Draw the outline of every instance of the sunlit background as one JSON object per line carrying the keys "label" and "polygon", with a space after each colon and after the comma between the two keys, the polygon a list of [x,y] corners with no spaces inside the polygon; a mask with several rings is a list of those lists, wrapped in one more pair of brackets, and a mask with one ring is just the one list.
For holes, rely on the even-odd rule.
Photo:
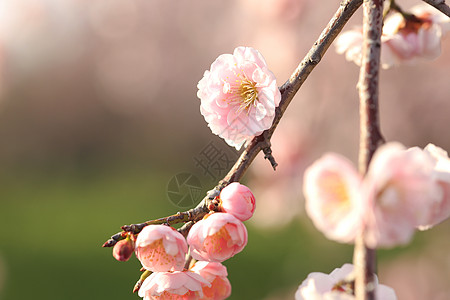
{"label": "sunlit background", "polygon": [[[205,149],[212,146],[225,158],[232,161],[238,154],[209,131],[199,111],[199,101],[196,97],[197,82],[216,57],[241,45],[256,47],[263,54],[281,85],[302,59],[338,7],[339,1],[275,0],[174,1],[170,0],[0,0],[0,299],[139,299],[130,292],[140,275],[137,259],[122,264],[114,260],[109,249],[100,248],[102,244],[124,224],[136,223],[173,214],[184,207],[169,197],[169,181],[180,173],[191,174],[200,184],[199,200],[224,174],[224,168],[202,168]],[[273,153],[280,166],[274,173],[268,162],[259,156],[244,179],[257,197],[256,216],[248,222],[249,242],[245,250],[225,263],[233,289],[232,299],[292,299],[299,284],[312,271],[329,272],[352,259],[352,247],[331,242],[315,229],[304,212],[301,188],[303,169],[327,151],[336,151],[357,162],[359,121],[356,85],[359,69],[331,48],[295,98],[273,139]],[[425,146],[429,141],[450,151],[450,39],[447,35],[442,44],[443,54],[436,60],[381,72],[381,126],[387,141],[397,140],[408,146]],[[449,220],[429,231],[416,234],[412,245],[379,252],[379,281],[395,288],[400,299],[450,299],[450,225]],[[360,10],[346,28],[362,22]],[[420,1],[402,0],[398,3],[407,8]]]}

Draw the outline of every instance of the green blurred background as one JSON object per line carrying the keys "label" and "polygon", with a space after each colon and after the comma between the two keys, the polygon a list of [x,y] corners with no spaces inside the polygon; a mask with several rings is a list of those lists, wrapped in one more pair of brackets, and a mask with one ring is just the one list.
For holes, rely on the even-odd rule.
{"label": "green blurred background", "polygon": [[[139,277],[139,262],[134,258],[125,263],[114,261],[110,250],[100,246],[123,225],[169,215],[181,210],[168,199],[168,183],[177,173],[186,172],[200,179],[203,194],[214,186],[221,174],[211,177],[195,162],[210,142],[231,159],[238,154],[210,133],[199,111],[196,84],[218,54],[232,52],[236,46],[246,45],[258,48],[281,83],[285,81],[312,44],[337,7],[336,1],[327,0],[318,8],[312,1],[266,0],[217,1],[95,0],[0,0],[0,285],[0,299],[139,299],[130,292]],[[303,169],[326,151],[337,151],[356,161],[358,148],[357,68],[331,49],[307,81],[289,109],[274,138],[274,154],[281,166],[276,172],[259,156],[244,179],[257,196],[257,210],[253,221],[247,222],[249,242],[245,250],[225,263],[233,289],[232,299],[292,299],[299,284],[312,271],[329,272],[352,259],[352,247],[331,242],[315,229],[303,210],[301,187]],[[450,150],[448,137],[450,44],[447,38],[443,43],[444,54],[436,61],[382,72],[381,88],[381,123],[387,140],[397,140],[408,146],[425,146],[429,141]],[[412,245],[379,252],[380,281],[394,287],[401,299],[448,299],[450,271],[450,225],[448,221],[427,232],[417,233]],[[359,12],[349,26],[361,22]]]}

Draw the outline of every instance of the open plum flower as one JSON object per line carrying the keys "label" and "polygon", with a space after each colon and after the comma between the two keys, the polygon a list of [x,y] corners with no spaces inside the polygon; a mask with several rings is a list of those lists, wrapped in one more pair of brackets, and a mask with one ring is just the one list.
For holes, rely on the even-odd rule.
{"label": "open plum flower", "polygon": [[432,144],[428,144],[423,150],[432,157],[435,162],[433,173],[434,178],[438,184],[442,189],[443,194],[439,201],[435,202],[431,209],[430,213],[425,221],[417,225],[419,230],[424,230],[428,229],[450,217],[450,160],[446,151]]}
{"label": "open plum flower", "polygon": [[443,200],[442,188],[437,183],[433,174],[435,162],[427,153],[416,147],[408,149],[397,143],[390,143],[380,147],[374,155],[365,180],[364,193],[367,203],[367,207],[364,217],[366,221],[366,229],[365,240],[367,245],[372,248],[379,247],[389,247],[409,243],[418,225],[429,221],[433,207]]}
{"label": "open plum flower", "polygon": [[141,232],[136,239],[135,252],[143,267],[148,270],[155,272],[180,271],[183,269],[185,262],[185,256],[187,252],[187,244],[185,238],[173,228],[165,225],[147,225]]}
{"label": "open plum flower", "polygon": [[265,60],[258,51],[250,47],[237,47],[232,54],[221,54],[212,64],[210,70],[205,71],[203,77],[199,82],[197,95],[201,101],[200,110],[213,133],[220,136],[231,146],[239,150],[244,143],[248,143],[251,139],[271,127],[275,114],[275,108],[279,105],[281,97],[274,74],[267,68]]}
{"label": "open plum flower", "polygon": [[188,270],[189,271],[161,272],[152,273],[148,278],[146,278],[139,290],[138,295],[146,300],[182,300],[203,299],[203,285],[209,286],[211,284],[198,274]]}
{"label": "open plum flower", "polygon": [[231,294],[231,285],[227,277],[228,273],[226,267],[220,263],[216,262],[197,261],[191,269],[191,271],[195,272],[201,276],[210,283],[210,286],[204,284],[203,287],[204,300],[220,300],[228,298]]}
{"label": "open plum flower", "polygon": [[248,239],[248,235],[246,227],[242,222],[232,215],[227,213],[212,213],[193,225],[187,237],[187,241],[191,248],[191,254],[194,259],[202,261],[219,262],[225,261],[243,250],[247,243]]}
{"label": "open plum flower", "polygon": [[360,185],[362,180],[359,174],[354,168],[351,162],[344,157],[336,154],[328,153],[318,160],[305,171],[304,184],[304,190],[306,211],[316,227],[326,235],[330,239],[345,243],[354,241],[357,231],[356,229],[360,227],[362,208],[362,204],[359,200]]}
{"label": "open plum flower", "polygon": [[[353,290],[349,286],[345,284],[347,280],[351,279],[354,268],[353,264],[344,264],[341,268],[337,268],[328,274],[317,272],[310,273],[306,279],[302,283],[299,287],[295,295],[295,300],[354,300]],[[375,300],[396,300],[397,298],[394,290],[386,285],[378,284],[378,280],[375,274]]]}
{"label": "open plum flower", "polygon": [[[381,66],[386,69],[396,65],[415,62],[419,59],[435,59],[441,54],[441,40],[444,34],[450,30],[450,19],[429,5],[425,4],[414,6],[411,10],[412,15],[408,15],[404,16],[399,13],[394,13],[388,16],[384,22],[382,35]],[[362,33],[362,28],[357,28],[344,32],[339,36],[336,42],[336,49],[339,54],[345,53],[346,59],[360,65],[361,61],[361,54],[363,38]]]}
{"label": "open plum flower", "polygon": [[429,144],[425,151],[416,147],[407,149],[398,143],[388,143],[378,149],[372,159],[366,176],[362,178],[346,159],[337,155],[326,155],[311,166],[305,171],[304,187],[306,202],[306,211],[318,229],[322,231],[328,238],[341,242],[353,242],[356,233],[364,229],[366,245],[371,248],[384,247],[389,247],[409,243],[417,227],[427,228],[449,217],[450,213],[449,201],[450,163],[444,150]]}

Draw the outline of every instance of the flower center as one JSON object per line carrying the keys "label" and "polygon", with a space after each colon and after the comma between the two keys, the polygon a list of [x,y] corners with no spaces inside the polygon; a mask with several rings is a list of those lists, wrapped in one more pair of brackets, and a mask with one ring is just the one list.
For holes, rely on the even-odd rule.
{"label": "flower center", "polygon": [[248,111],[251,106],[255,106],[258,99],[258,96],[256,88],[256,83],[249,80],[245,78],[245,79],[241,80],[241,82],[238,90],[240,95],[242,99],[242,102],[240,108],[242,110],[244,109]]}
{"label": "flower center", "polygon": [[256,106],[258,99],[258,93],[256,87],[256,83],[250,80],[244,75],[240,74],[237,75],[238,79],[233,83],[224,82],[224,93],[229,94],[229,96],[227,99],[229,103],[239,105],[238,112],[245,110],[248,112],[252,106]]}

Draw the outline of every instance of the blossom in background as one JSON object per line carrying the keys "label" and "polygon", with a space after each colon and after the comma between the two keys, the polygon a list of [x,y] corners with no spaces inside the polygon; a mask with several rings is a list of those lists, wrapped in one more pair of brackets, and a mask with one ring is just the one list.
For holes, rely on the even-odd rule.
{"label": "blossom in background", "polygon": [[450,217],[450,160],[446,151],[432,144],[428,144],[424,149],[425,153],[429,154],[435,162],[433,174],[437,183],[441,186],[443,194],[439,201],[435,202],[431,209],[430,213],[427,219],[423,222],[419,224],[418,229],[421,230],[425,230],[430,228]]}
{"label": "blossom in background", "polygon": [[136,240],[136,247],[135,252],[143,267],[153,272],[180,271],[183,269],[185,262],[185,256],[187,252],[187,244],[185,238],[173,228],[165,225],[148,225],[140,232]]}
{"label": "blossom in background", "polygon": [[[344,264],[341,268],[337,268],[329,274],[326,274],[318,272],[310,273],[306,279],[302,283],[295,294],[295,300],[351,300],[355,299],[352,288],[344,283],[347,280],[352,281],[352,274],[354,267],[352,264]],[[380,300],[393,300],[397,299],[395,292],[392,288],[378,283],[379,282],[375,274],[375,299]]]}
{"label": "blossom in background", "polygon": [[314,163],[305,171],[304,184],[305,206],[308,215],[314,223],[314,225],[330,239],[342,242],[353,242],[361,222],[362,204],[358,195],[361,182],[361,177],[350,161],[339,155],[330,153],[325,155]]}
{"label": "blossom in background", "polygon": [[231,285],[227,277],[228,273],[226,267],[220,263],[216,262],[197,261],[191,269],[191,271],[195,272],[201,276],[210,283],[210,286],[203,284],[203,290],[204,298],[201,299],[210,300],[220,300],[228,298],[231,294]]}
{"label": "blossom in background", "polygon": [[221,137],[230,145],[239,150],[243,144],[250,142],[253,137],[258,135],[271,126],[275,115],[275,108],[279,105],[281,97],[274,74],[267,68],[265,60],[258,51],[250,47],[237,47],[232,54],[222,54],[212,64],[210,70],[205,71],[203,78],[199,82],[197,95],[201,101],[200,110],[213,133]]}
{"label": "blossom in background", "polygon": [[241,221],[245,221],[251,218],[255,210],[255,198],[253,194],[249,188],[237,182],[233,182],[228,185],[224,188],[222,190],[219,197],[220,201],[220,207],[223,211],[233,215]]}
{"label": "blossom in background", "polygon": [[450,186],[450,162],[445,151],[433,145],[429,145],[423,150],[416,147],[407,149],[399,143],[391,142],[378,148],[372,159],[365,177],[360,176],[348,160],[338,155],[327,154],[306,170],[304,181],[304,190],[307,212],[317,228],[323,232],[328,238],[341,242],[353,242],[356,233],[361,231],[364,227],[366,245],[372,248],[383,247],[391,247],[408,243],[418,227],[424,229],[442,221],[450,216],[449,190]]}
{"label": "blossom in background", "polygon": [[180,300],[199,299],[203,299],[203,285],[210,285],[210,283],[201,276],[191,271],[177,271],[173,272],[157,272],[153,273],[147,278],[145,280],[139,290],[138,295],[146,300],[158,299],[159,300]]}
{"label": "blossom in background", "polygon": [[[388,16],[384,22],[382,35],[381,39],[382,43],[381,54],[381,66],[386,69],[404,63],[411,63],[415,62],[419,59],[435,59],[441,54],[441,39],[446,32],[450,30],[450,19],[439,11],[426,4],[421,4],[411,9],[412,16],[406,18],[399,13],[395,13]],[[360,65],[361,61],[361,54],[363,38],[362,33],[362,28],[359,27],[341,34],[336,41],[336,49],[339,54],[345,53],[346,59]]]}
{"label": "blossom in background", "polygon": [[397,143],[389,143],[380,147],[375,153],[370,164],[365,180],[364,195],[367,207],[364,217],[366,221],[366,243],[370,248],[381,247],[389,247],[409,243],[418,225],[429,219],[432,209],[442,198],[442,190],[435,180],[433,170],[435,163],[432,158],[422,150],[416,147],[408,149]]}
{"label": "blossom in background", "polygon": [[191,254],[194,259],[204,261],[217,262],[221,262],[230,258],[243,250],[247,243],[248,239],[248,234],[245,226],[242,222],[232,215],[227,213],[212,213],[193,225],[187,237],[187,241],[191,248]]}

